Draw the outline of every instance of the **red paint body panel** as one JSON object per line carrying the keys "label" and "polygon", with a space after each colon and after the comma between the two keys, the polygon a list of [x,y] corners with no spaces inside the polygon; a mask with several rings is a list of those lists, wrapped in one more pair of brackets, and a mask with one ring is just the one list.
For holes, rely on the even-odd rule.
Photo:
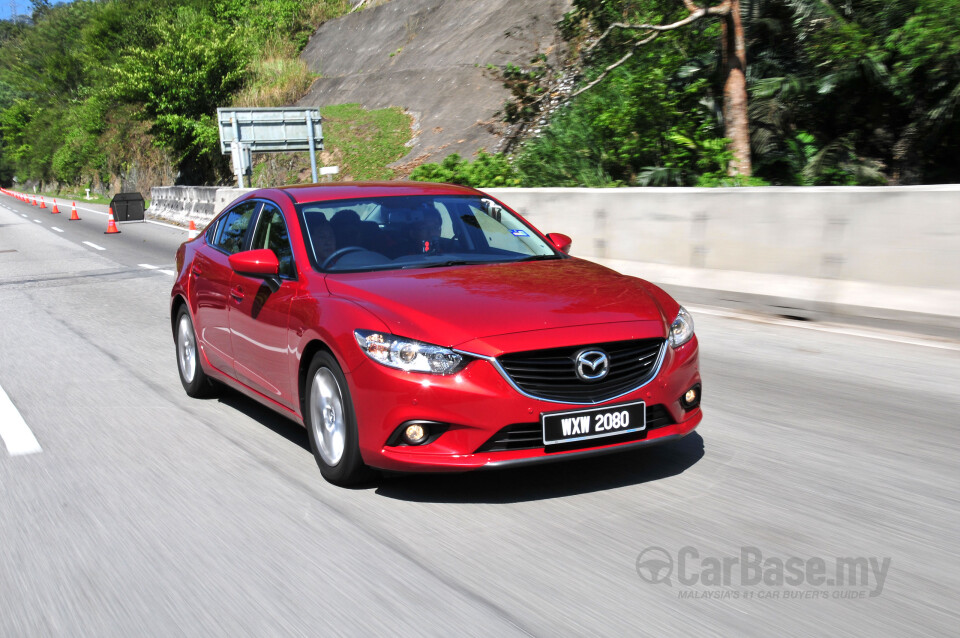
{"label": "red paint body panel", "polygon": [[[585,407],[583,403],[563,403],[532,398],[519,391],[499,370],[492,359],[506,353],[643,339],[664,339],[681,306],[655,285],[576,258],[510,263],[327,274],[312,269],[295,203],[425,194],[487,196],[460,186],[402,183],[349,183],[259,190],[237,200],[271,200],[284,214],[297,271],[296,279],[282,280],[274,291],[263,278],[235,273],[227,256],[209,244],[204,234],[184,244],[177,253],[178,276],[172,291],[172,310],[185,301],[193,319],[201,352],[200,365],[209,374],[302,424],[300,377],[306,350],[322,346],[336,357],[346,376],[357,417],[362,458],[373,467],[404,471],[459,471],[515,462],[553,459],[577,452],[547,452],[542,448],[480,453],[476,450],[508,424],[539,424],[541,414]],[[696,337],[677,349],[665,344],[659,370],[646,384],[597,406],[642,400],[649,406],[663,405],[675,423],[648,432],[647,442],[687,435],[703,419],[700,408],[684,411],[679,398],[700,380]],[[477,357],[456,374],[443,376],[397,370],[372,361],[357,345],[354,330],[382,331],[450,348]],[[432,443],[420,446],[386,446],[387,440],[400,424],[413,419],[448,423],[447,430]],[[592,441],[589,450],[601,451],[631,444],[605,445],[601,439]],[[233,260],[236,265],[258,256],[249,254]]]}
{"label": "red paint body panel", "polygon": [[[516,392],[488,361],[478,360],[473,362],[457,375],[425,379],[420,375],[393,370],[369,361],[348,376],[359,422],[370,425],[361,432],[361,453],[369,464],[389,470],[474,469],[493,463],[551,456],[542,449],[478,454],[474,452],[504,426],[519,423],[538,423],[541,413],[580,408],[585,406],[550,402],[528,398]],[[702,414],[699,408],[687,413],[680,406],[679,399],[686,390],[701,381],[697,367],[698,347],[695,339],[675,351],[669,349],[658,376],[644,387],[608,403],[613,404],[641,400],[650,405],[665,404],[676,424],[652,431],[649,438],[688,434],[700,421]],[[418,419],[451,423],[451,429],[433,443],[416,447],[387,447],[382,445],[392,431],[403,422]]]}
{"label": "red paint body panel", "polygon": [[257,249],[229,255],[229,263],[234,272],[250,275],[276,275],[278,272],[278,260],[276,255],[272,250],[266,249]]}
{"label": "red paint body panel", "polygon": [[291,367],[296,364],[290,354],[289,339],[290,309],[298,291],[297,282],[284,281],[277,291],[272,293],[262,280],[234,273],[231,283],[231,297],[228,318],[236,376],[239,380],[288,408],[297,409],[298,393]]}
{"label": "red paint body panel", "polygon": [[478,337],[570,327],[631,321],[638,317],[659,317],[658,306],[637,279],[621,275],[605,267],[579,259],[571,258],[557,261],[467,266],[453,268],[385,271],[381,272],[327,275],[327,284],[332,294],[353,299],[383,320],[394,334],[448,346],[456,346]]}

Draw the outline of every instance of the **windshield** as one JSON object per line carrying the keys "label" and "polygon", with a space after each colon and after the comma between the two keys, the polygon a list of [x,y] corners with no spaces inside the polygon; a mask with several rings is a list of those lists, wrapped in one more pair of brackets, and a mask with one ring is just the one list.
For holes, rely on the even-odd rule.
{"label": "windshield", "polygon": [[307,244],[317,267],[326,272],[348,272],[408,268],[438,267],[542,259],[559,259],[563,256],[514,215],[491,200],[479,197],[422,195],[343,200],[302,204],[299,208]]}

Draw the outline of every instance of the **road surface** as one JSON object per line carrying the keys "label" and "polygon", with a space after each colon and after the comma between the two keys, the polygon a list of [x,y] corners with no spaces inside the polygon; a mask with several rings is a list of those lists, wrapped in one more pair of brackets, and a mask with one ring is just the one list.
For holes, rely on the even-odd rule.
{"label": "road surface", "polygon": [[[957,343],[737,317],[709,309],[693,309],[701,342],[705,419],[697,432],[675,444],[620,455],[527,469],[446,476],[392,476],[352,490],[325,484],[310,453],[305,430],[231,391],[209,401],[186,398],[179,383],[168,314],[173,254],[185,232],[153,224],[122,224],[120,235],[104,235],[106,217],[92,213],[79,223],[0,196],[0,437],[0,636],[557,635],[850,636],[955,635],[960,623],[960,432],[960,347]],[[837,569],[837,557],[864,568],[852,574]]]}

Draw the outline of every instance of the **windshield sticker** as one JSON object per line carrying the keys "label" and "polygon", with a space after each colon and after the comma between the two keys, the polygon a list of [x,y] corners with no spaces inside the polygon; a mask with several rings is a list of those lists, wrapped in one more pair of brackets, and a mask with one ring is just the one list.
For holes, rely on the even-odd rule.
{"label": "windshield sticker", "polygon": [[515,230],[511,230],[512,235],[519,237],[527,237],[529,236],[527,232],[521,229],[513,229]]}

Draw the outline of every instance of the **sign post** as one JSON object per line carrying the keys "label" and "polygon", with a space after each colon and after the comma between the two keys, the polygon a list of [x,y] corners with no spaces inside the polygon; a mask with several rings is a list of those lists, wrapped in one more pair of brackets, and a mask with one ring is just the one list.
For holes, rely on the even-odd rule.
{"label": "sign post", "polygon": [[305,112],[306,122],[306,127],[308,135],[309,150],[311,165],[313,184],[318,181],[315,151],[315,138],[311,119],[311,115],[309,111]]}

